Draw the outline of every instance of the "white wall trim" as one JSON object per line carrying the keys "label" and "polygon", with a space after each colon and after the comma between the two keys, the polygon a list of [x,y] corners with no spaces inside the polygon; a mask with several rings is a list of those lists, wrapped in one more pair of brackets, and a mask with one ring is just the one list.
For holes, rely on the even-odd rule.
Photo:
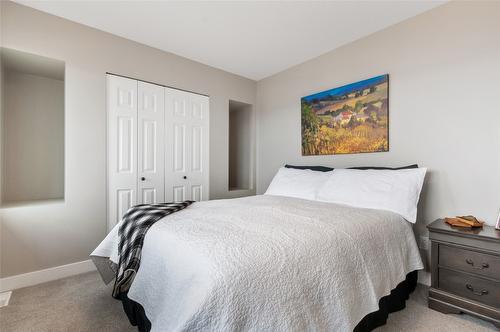
{"label": "white wall trim", "polygon": [[12,291],[7,291],[9,292],[4,292],[0,293],[0,308],[3,307],[8,306],[12,293]]}
{"label": "white wall trim", "polygon": [[42,283],[59,279],[96,270],[95,266],[91,260],[84,261],[73,263],[55,267],[22,274],[12,276],[3,278],[0,279],[0,293],[25,287],[36,285]]}
{"label": "white wall trim", "polygon": [[419,270],[418,273],[418,283],[428,286],[432,285],[431,284],[431,273],[427,271],[421,270]]}

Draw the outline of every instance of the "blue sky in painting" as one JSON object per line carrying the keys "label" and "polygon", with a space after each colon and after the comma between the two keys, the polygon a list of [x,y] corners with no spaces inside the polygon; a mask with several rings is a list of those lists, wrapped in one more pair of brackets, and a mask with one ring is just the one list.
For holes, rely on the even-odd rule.
{"label": "blue sky in painting", "polygon": [[314,99],[322,99],[328,96],[343,95],[351,92],[356,90],[363,89],[367,87],[385,82],[388,80],[388,75],[386,74],[361,81],[343,86],[336,88],[328,90],[304,97],[301,99],[304,101],[310,102]]}

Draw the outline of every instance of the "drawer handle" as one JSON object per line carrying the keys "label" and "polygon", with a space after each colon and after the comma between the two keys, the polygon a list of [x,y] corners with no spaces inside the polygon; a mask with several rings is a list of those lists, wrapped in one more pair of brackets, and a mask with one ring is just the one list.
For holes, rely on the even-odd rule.
{"label": "drawer handle", "polygon": [[480,296],[488,294],[488,291],[483,289],[479,292],[475,291],[474,290],[473,286],[469,284],[466,284],[466,288],[472,292],[474,294]]}
{"label": "drawer handle", "polygon": [[489,268],[489,264],[487,263],[482,263],[480,267],[475,267],[474,265],[474,261],[473,263],[472,259],[468,258],[466,259],[466,263],[472,266],[472,268],[473,268],[477,270],[482,270],[488,268]]}

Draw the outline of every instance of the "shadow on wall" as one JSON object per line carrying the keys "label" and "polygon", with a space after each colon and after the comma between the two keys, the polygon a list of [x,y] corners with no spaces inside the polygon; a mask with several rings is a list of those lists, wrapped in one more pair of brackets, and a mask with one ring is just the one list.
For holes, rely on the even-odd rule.
{"label": "shadow on wall", "polygon": [[424,271],[430,271],[430,247],[426,248],[422,248],[421,245],[420,238],[424,237],[428,238],[429,233],[426,226],[434,220],[430,220],[431,216],[426,215],[426,211],[429,211],[429,206],[432,205],[430,188],[433,182],[433,177],[435,176],[435,172],[428,169],[425,177],[418,205],[417,212],[417,221],[414,226],[413,229],[415,236],[417,242],[424,266]]}

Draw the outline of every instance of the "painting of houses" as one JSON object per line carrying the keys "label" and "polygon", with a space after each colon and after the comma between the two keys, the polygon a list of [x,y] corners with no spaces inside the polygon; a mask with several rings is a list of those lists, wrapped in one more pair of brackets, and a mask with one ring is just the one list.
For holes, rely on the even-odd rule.
{"label": "painting of houses", "polygon": [[302,155],[321,155],[384,152],[389,150],[388,128],[389,124],[388,100],[389,90],[389,75],[382,75],[301,98]]}

